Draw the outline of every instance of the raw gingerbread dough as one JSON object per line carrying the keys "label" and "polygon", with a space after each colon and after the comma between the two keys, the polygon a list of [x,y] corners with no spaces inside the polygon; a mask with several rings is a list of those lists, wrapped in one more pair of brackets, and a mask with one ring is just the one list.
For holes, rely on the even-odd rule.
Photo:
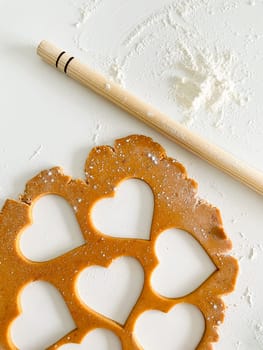
{"label": "raw gingerbread dough", "polygon": [[[151,309],[167,312],[177,304],[184,302],[192,304],[200,309],[205,319],[205,331],[197,349],[212,349],[212,343],[218,340],[217,328],[224,318],[225,306],[220,296],[233,291],[238,271],[237,260],[225,254],[232,246],[224,231],[219,210],[198,198],[196,182],[188,178],[184,167],[173,159],[167,157],[163,148],[148,137],[134,135],[116,141],[114,147],[104,146],[94,148],[89,155],[85,166],[86,180],[74,180],[64,174],[58,167],[42,172],[27,183],[25,191],[19,201],[7,200],[0,215],[0,350],[16,349],[10,338],[10,324],[20,314],[19,295],[26,284],[36,280],[46,281],[53,284],[61,293],[76,324],[76,329],[47,349],[54,350],[65,343],[80,343],[87,333],[95,328],[104,328],[112,331],[121,339],[123,350],[137,350],[142,349],[136,340],[133,331],[136,320],[142,312]],[[145,284],[140,296],[124,326],[103,316],[88,308],[79,298],[76,291],[76,280],[81,271],[91,265],[109,266],[112,260],[124,255],[137,258],[144,268]],[[190,294],[180,298],[170,299],[160,296],[152,289],[150,281],[152,272],[158,264],[154,247],[158,235],[170,228],[178,228],[189,232],[203,247],[217,268],[215,272],[198,288]],[[32,262],[25,258],[19,249],[19,237],[27,227],[32,224],[32,209],[38,198],[48,194],[56,194],[64,197],[73,208],[84,238],[87,243],[63,255],[49,261],[41,263]],[[129,178],[137,178],[145,181],[152,189],[154,196],[154,209],[150,240],[111,238],[95,229],[91,219],[91,209],[98,200],[114,196],[114,188],[122,181]]]}

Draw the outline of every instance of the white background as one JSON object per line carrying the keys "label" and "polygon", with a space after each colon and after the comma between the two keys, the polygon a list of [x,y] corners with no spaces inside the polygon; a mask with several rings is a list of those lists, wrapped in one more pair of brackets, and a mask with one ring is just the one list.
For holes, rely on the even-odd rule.
{"label": "white background", "polygon": [[[112,144],[115,139],[131,134],[144,134],[152,137],[166,148],[168,154],[183,163],[191,176],[199,183],[199,195],[220,208],[226,230],[233,242],[235,255],[240,259],[240,272],[235,293],[225,298],[228,305],[225,322],[220,328],[220,341],[214,349],[263,349],[263,305],[262,301],[263,289],[262,277],[263,257],[262,219],[263,207],[262,197],[213,168],[114,106],[64,76],[42,62],[35,54],[37,44],[43,39],[50,40],[106,74],[105,63],[108,56],[115,55],[120,51],[120,44],[130,30],[155,10],[163,7],[163,1],[108,1],[96,10],[84,25],[90,42],[91,53],[85,53],[78,48],[74,39],[79,32],[75,25],[79,18],[78,2],[66,1],[0,0],[0,203],[2,207],[6,198],[17,198],[23,190],[25,182],[43,169],[58,165],[64,168],[64,172],[74,177],[83,177],[84,162],[90,150],[96,144]],[[263,9],[262,1],[229,1],[209,1],[211,7],[225,3],[238,5],[227,11],[217,11],[215,15],[208,18],[205,12],[198,13],[195,24],[206,34],[208,42],[222,40],[226,48],[234,47],[239,53],[246,42],[246,50],[241,58],[249,76],[243,88],[249,92],[250,102],[236,114],[226,111],[224,129],[220,130],[213,127],[210,119],[203,114],[190,128],[257,168],[263,171],[262,132],[262,109],[263,44],[261,38],[263,31],[262,13]],[[178,120],[183,120],[175,102],[168,99],[167,88],[164,82],[156,83],[146,69],[159,69],[150,48],[144,52],[143,58],[133,60],[127,73],[126,88]],[[43,345],[32,345],[33,340],[26,340],[26,325],[17,337],[23,339],[19,347],[23,350],[43,350]],[[119,348],[118,340],[99,346],[100,333],[90,348],[105,350]],[[43,224],[46,216],[53,215],[53,211],[46,209],[51,204],[42,202],[37,215]],[[52,221],[53,225],[63,225],[60,215],[69,208],[63,208]],[[67,216],[64,229],[70,231],[77,229]],[[24,244],[34,252],[38,242],[33,240]],[[58,322],[53,314],[46,314],[47,323]],[[35,292],[32,286],[27,298],[34,298]],[[241,33],[237,41],[232,29]],[[257,40],[246,39],[257,32]],[[162,344],[155,341],[156,349],[162,349]],[[50,227],[43,228],[43,238]],[[65,238],[64,247],[71,239]],[[65,328],[71,329],[70,321]]]}

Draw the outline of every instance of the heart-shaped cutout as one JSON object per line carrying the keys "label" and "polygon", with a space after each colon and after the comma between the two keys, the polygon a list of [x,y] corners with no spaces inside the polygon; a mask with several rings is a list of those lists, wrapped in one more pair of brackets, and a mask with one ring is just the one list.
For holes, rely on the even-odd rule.
{"label": "heart-shaped cutout", "polygon": [[136,259],[129,257],[120,257],[112,262],[112,263],[107,269],[99,266],[92,266],[85,269],[80,275],[78,279],[77,285],[80,298],[87,306],[99,313],[121,324],[124,324],[128,317],[132,309],[139,297],[144,284],[144,272],[142,266]]}
{"label": "heart-shaped cutout", "polygon": [[149,239],[154,205],[152,189],[143,181],[136,179],[130,179],[122,182],[116,189],[116,196],[113,198],[105,198],[96,203],[92,211],[92,220],[97,229],[110,236],[128,238]]}
{"label": "heart-shaped cutout", "polygon": [[34,223],[29,227],[25,231],[21,236],[20,241],[20,249],[24,256],[33,261],[41,262],[49,260],[69,251],[84,244],[84,239],[81,232],[73,211],[71,207],[64,198],[55,195],[47,195],[36,202],[33,212]]}
{"label": "heart-shaped cutout", "polygon": [[20,350],[34,350],[45,349],[76,328],[76,326],[62,297],[56,288],[47,282],[38,281],[30,284],[23,290],[20,299],[22,312],[20,316],[16,318],[11,327],[11,336],[14,343]]}
{"label": "heart-shaped cutout", "polygon": [[168,314],[155,310],[151,310],[144,313],[137,320],[135,327],[135,334],[138,341],[144,350],[194,350],[200,341],[204,331],[205,327],[204,317],[203,316],[199,309],[192,305],[188,304],[177,304]]}
{"label": "heart-shaped cutout", "polygon": [[84,339],[81,344],[74,344],[72,343],[64,345],[59,348],[59,350],[114,350],[122,350],[121,342],[120,341],[118,337],[112,332],[105,329],[95,329],[95,330],[89,333]]}
{"label": "heart-shaped cutout", "polygon": [[170,298],[181,297],[191,292],[201,285],[216,269],[216,268],[210,258],[200,244],[188,233],[182,230],[176,229],[169,229],[160,235],[156,243],[156,249],[158,258],[160,262],[156,269],[154,271],[151,282],[153,287],[159,294]]}

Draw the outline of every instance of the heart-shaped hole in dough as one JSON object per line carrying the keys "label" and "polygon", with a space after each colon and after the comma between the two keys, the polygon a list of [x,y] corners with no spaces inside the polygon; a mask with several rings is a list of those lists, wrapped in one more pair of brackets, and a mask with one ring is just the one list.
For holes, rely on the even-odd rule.
{"label": "heart-shaped hole in dough", "polygon": [[92,266],[85,269],[80,275],[77,282],[77,285],[79,296],[85,305],[99,313],[123,325],[126,321],[132,309],[140,296],[144,283],[144,272],[141,265],[135,258],[127,257],[120,257],[112,262],[112,263],[107,269],[100,266]]}
{"label": "heart-shaped hole in dough", "polygon": [[116,190],[116,194],[114,198],[105,198],[97,202],[94,206],[92,212],[92,219],[95,227],[105,234],[115,237],[127,238],[148,239],[150,238],[150,234],[154,203],[152,190],[144,181],[136,179],[129,179],[120,183]]}
{"label": "heart-shaped hole in dough", "polygon": [[121,342],[120,341],[118,337],[112,332],[108,330],[100,328],[90,332],[84,339],[81,344],[77,344],[69,343],[71,344],[66,344],[60,347],[59,350],[122,350]]}
{"label": "heart-shaped hole in dough", "polygon": [[29,284],[23,290],[20,296],[21,315],[16,318],[12,324],[11,329],[11,336],[12,340],[19,350],[36,350],[45,349],[76,328],[76,326],[64,301],[61,295],[57,289],[49,283],[41,281],[37,281]]}
{"label": "heart-shaped hole in dough", "polygon": [[198,241],[185,231],[177,229],[169,229],[161,234],[156,243],[156,248],[159,264],[153,273],[151,281],[153,287],[160,295],[171,298],[181,297],[193,291],[203,283],[216,269],[216,267]]}
{"label": "heart-shaped hole in dough", "polygon": [[73,210],[66,200],[59,196],[55,195],[47,195],[37,201],[33,209],[33,224],[24,231],[20,238],[20,250],[24,256],[33,261],[39,262],[46,261],[61,255],[71,250],[84,244],[84,239],[75,216]]}
{"label": "heart-shaped hole in dough", "polygon": [[200,310],[194,306],[189,304],[183,303],[184,304],[179,304],[172,308],[167,314],[156,310],[145,311],[138,319],[135,326],[135,334],[139,344],[142,345],[143,350],[194,350],[200,341],[205,329],[205,325],[204,318]]}

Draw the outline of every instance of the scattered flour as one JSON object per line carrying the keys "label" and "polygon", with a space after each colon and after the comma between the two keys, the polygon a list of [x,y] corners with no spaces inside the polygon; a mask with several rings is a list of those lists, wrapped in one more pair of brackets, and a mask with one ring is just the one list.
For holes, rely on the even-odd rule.
{"label": "scattered flour", "polygon": [[[178,68],[178,74],[174,79],[173,93],[178,105],[182,110],[186,117],[193,119],[200,109],[204,109],[208,112],[222,116],[223,111],[226,105],[233,102],[243,106],[245,100],[236,89],[236,83],[234,82],[233,73],[237,60],[235,56],[229,52],[215,52],[214,54],[205,49],[201,51],[197,49],[191,51],[182,43],[181,48],[182,59],[176,63]],[[221,119],[219,119],[215,125],[216,127],[220,126]]]}
{"label": "scattered flour", "polygon": [[[152,52],[154,65],[147,65],[144,72],[139,72],[140,78],[147,74],[155,80],[158,85],[160,81],[168,83],[161,86],[169,99],[183,114],[185,122],[190,123],[201,121],[225,132],[229,120],[233,125],[228,129],[232,137],[235,133],[234,122],[241,120],[241,109],[245,108],[250,98],[250,92],[243,89],[243,84],[249,78],[246,67],[243,62],[243,56],[233,50],[231,44],[221,45],[220,37],[209,44],[206,40],[205,33],[201,33],[199,28],[192,19],[200,18],[200,11],[204,17],[221,15],[221,17],[233,12],[240,6],[245,6],[250,12],[255,10],[248,6],[258,6],[263,1],[255,0],[188,0],[174,1],[149,15],[132,28],[128,30],[124,38],[120,38],[116,50],[108,56],[92,49],[90,40],[86,40],[89,32],[88,19],[95,13],[104,0],[83,0],[79,10],[80,16],[76,25],[76,46],[86,54],[88,60],[97,64],[104,74],[108,74],[109,82],[114,81],[123,86],[128,84],[128,75],[135,61],[140,58],[146,53]],[[234,253],[240,261],[251,264],[262,258],[263,246],[258,244],[251,245],[250,241],[240,232],[241,244],[236,245]],[[263,39],[263,35],[251,30],[245,31],[245,35],[230,25],[226,28],[232,33],[235,40],[242,40],[244,49],[249,51],[251,45],[255,45],[255,41]],[[246,302],[242,304],[247,313],[252,312],[257,306],[254,302],[254,295],[248,286],[240,299]],[[254,337],[263,348],[263,326],[262,322],[256,322],[252,328]],[[97,145],[100,127],[96,126],[93,136],[93,142]],[[158,161],[153,154],[148,154],[149,159],[154,163]],[[238,349],[244,346],[240,341],[236,341],[234,346]],[[249,119],[247,128],[252,130],[254,121]],[[154,44],[158,49],[154,55]],[[235,107],[235,115],[232,111]],[[211,120],[210,115],[215,116]],[[235,218],[233,224],[237,223]]]}
{"label": "scattered flour", "polygon": [[[164,79],[172,81],[170,88],[166,95],[174,100],[184,117],[184,122],[190,124],[200,117],[201,111],[214,116],[212,124],[215,128],[223,128],[225,115],[230,105],[235,105],[242,107],[248,102],[249,97],[240,91],[241,79],[236,77],[236,68],[241,64],[236,54],[227,50],[223,50],[214,43],[214,48],[210,49],[203,47],[204,38],[191,19],[197,14],[200,9],[211,15],[215,8],[223,13],[237,8],[239,2],[235,0],[222,1],[216,8],[211,0],[183,0],[179,2],[174,1],[151,14],[134,27],[119,44],[118,53],[115,57],[105,57],[108,66],[107,70],[109,78],[119,84],[125,87],[126,75],[134,58],[141,55],[146,50],[163,37],[167,40],[166,44],[160,43],[160,51],[156,58],[156,70],[161,70],[158,79]],[[80,19],[77,26],[81,27],[96,10],[103,0],[88,0],[79,7]],[[91,54],[88,42],[83,39],[80,32],[76,41],[78,48],[87,53]],[[176,44],[168,46],[171,41],[171,37],[175,39]],[[168,33],[172,34],[169,39],[165,38]],[[156,76],[156,71],[151,74]]]}
{"label": "scattered flour", "polygon": [[29,158],[29,160],[33,160],[35,158],[39,156],[43,148],[43,145],[39,145],[38,147]]}
{"label": "scattered flour", "polygon": [[241,345],[243,344],[238,340],[236,343],[236,350],[239,350]]}
{"label": "scattered flour", "polygon": [[101,127],[101,123],[98,122],[95,128],[95,130],[93,134],[92,140],[95,146],[98,144],[98,140],[99,134],[101,130],[102,126]]}
{"label": "scattered flour", "polygon": [[251,242],[243,233],[239,232],[239,235],[241,239],[241,243],[235,245],[235,249],[232,252],[235,257],[240,261],[244,259],[246,259],[252,261],[258,259],[262,259],[262,255],[263,249],[262,244],[260,243],[251,244]]}
{"label": "scattered flour", "polygon": [[248,304],[250,308],[252,308],[254,304],[253,299],[253,295],[249,288],[247,287],[244,293],[241,298],[245,300]]}
{"label": "scattered flour", "polygon": [[109,75],[112,80],[120,85],[124,87],[125,83],[125,75],[123,67],[123,65],[120,65],[120,64],[116,58],[112,64],[110,65],[109,70]]}
{"label": "scattered flour", "polygon": [[263,323],[256,323],[255,328],[256,331],[261,333],[262,337],[263,335]]}
{"label": "scattered flour", "polygon": [[107,82],[105,85],[105,89],[109,91],[110,89],[111,91],[111,84]]}
{"label": "scattered flour", "polygon": [[263,348],[263,325],[262,320],[255,319],[250,322],[249,321],[249,326],[254,335],[254,338],[259,346],[258,350]]}
{"label": "scattered flour", "polygon": [[255,248],[256,247],[252,247],[250,250],[249,255],[250,256],[248,256],[250,260],[254,260],[257,256],[257,252]]}
{"label": "scattered flour", "polygon": [[78,8],[80,16],[79,20],[75,23],[75,25],[78,29],[80,27],[87,22],[90,17],[97,9],[102,2],[104,0],[90,0],[85,2],[79,7]]}

